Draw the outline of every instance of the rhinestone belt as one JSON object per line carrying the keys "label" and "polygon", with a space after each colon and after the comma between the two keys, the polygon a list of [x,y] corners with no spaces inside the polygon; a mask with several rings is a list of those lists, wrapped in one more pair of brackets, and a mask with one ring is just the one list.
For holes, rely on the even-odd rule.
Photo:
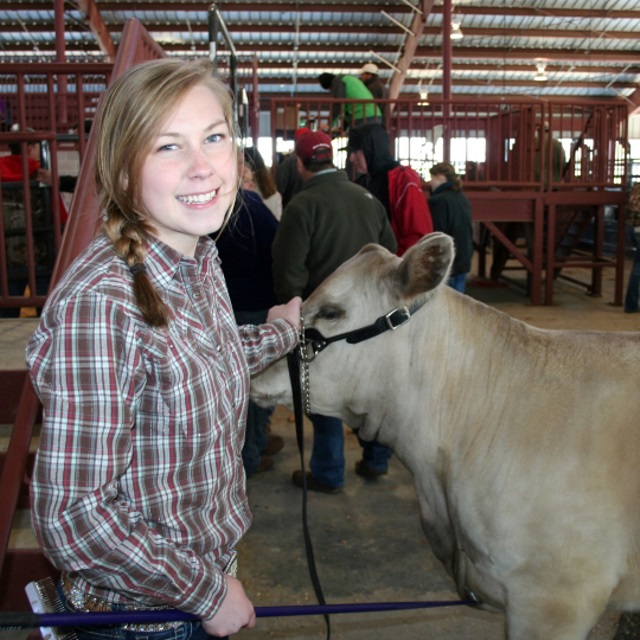
{"label": "rhinestone belt", "polygon": [[[61,586],[68,603],[75,611],[86,612],[109,612],[114,610],[112,603],[93,596],[89,596],[73,584],[64,572],[61,577]],[[184,625],[187,621],[168,621],[170,622],[154,623],[124,624],[121,628],[127,631],[149,633],[160,632],[178,628]],[[168,606],[154,606],[119,604],[117,610],[124,611],[164,610],[173,608]],[[237,552],[233,552],[232,556],[224,569],[224,573],[233,577],[237,576]]]}

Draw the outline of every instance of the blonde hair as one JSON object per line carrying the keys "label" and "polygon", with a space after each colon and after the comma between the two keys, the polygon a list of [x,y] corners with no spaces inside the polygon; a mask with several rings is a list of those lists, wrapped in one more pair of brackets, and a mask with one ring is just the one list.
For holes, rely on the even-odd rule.
{"label": "blonde hair", "polygon": [[200,84],[209,88],[219,102],[234,145],[233,108],[232,98],[225,84],[213,74],[210,64],[204,60],[193,62],[166,58],[136,65],[114,81],[105,94],[96,120],[97,142],[95,165],[95,178],[102,207],[105,213],[104,232],[132,271],[136,301],[146,321],[153,326],[167,326],[168,311],[147,276],[144,266],[147,239],[153,228],[149,215],[142,202],[140,178],[143,167],[162,126],[180,100],[192,89]]}

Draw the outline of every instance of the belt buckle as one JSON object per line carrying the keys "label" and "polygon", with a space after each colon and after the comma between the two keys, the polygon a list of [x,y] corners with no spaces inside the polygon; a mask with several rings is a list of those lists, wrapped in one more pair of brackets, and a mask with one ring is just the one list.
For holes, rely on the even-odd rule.
{"label": "belt buckle", "polygon": [[[95,597],[89,596],[73,585],[71,581],[64,572],[61,578],[62,589],[65,596],[70,607],[78,611],[89,613],[94,612],[109,612],[114,611],[113,607],[110,603]],[[123,630],[132,632],[151,633],[160,632],[178,628],[184,625],[186,621],[170,621],[159,623],[126,623],[120,626]],[[162,606],[158,607],[134,605],[120,605],[123,612],[130,611],[148,611],[170,609],[171,607]]]}
{"label": "belt buckle", "polygon": [[174,622],[154,623],[147,623],[125,624],[120,627],[126,631],[132,632],[153,633],[166,631],[179,628],[186,623],[183,621],[172,621]]}

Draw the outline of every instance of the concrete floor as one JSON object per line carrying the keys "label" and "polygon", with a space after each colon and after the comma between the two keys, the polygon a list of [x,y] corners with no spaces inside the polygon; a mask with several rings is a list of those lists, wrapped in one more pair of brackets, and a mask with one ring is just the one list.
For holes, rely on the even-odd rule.
{"label": "concrete floor", "polygon": [[[338,495],[310,494],[308,507],[310,528],[320,580],[328,603],[457,600],[451,581],[433,555],[421,531],[415,494],[409,473],[394,457],[388,475],[372,483],[357,476],[353,467],[360,454],[356,438],[346,430],[347,477],[345,491]],[[301,491],[291,485],[290,476],[300,465],[291,413],[279,406],[273,418],[272,431],[285,439],[285,448],[274,457],[274,468],[248,480],[248,494],[254,517],[253,526],[239,547],[240,561],[239,576],[255,606],[316,603],[307,569],[301,522]],[[503,638],[503,616],[462,607],[383,613],[331,615],[332,640],[435,639],[484,640]],[[640,330],[640,314],[624,314],[621,308],[611,306],[613,281],[605,273],[604,297],[591,299],[583,290],[558,281],[554,307],[532,307],[523,293],[514,287],[493,288],[469,286],[468,294],[534,325],[551,328],[584,328],[615,331]],[[235,636],[241,640],[293,639],[302,640],[327,637],[323,618],[317,617],[261,618],[253,631],[244,631]],[[23,348],[13,327],[0,320],[0,366],[18,362]],[[589,640],[613,639],[617,615],[604,615]],[[306,428],[307,461],[311,440],[310,424]],[[0,634],[0,640],[22,640],[7,632]],[[20,330],[26,337],[32,328],[25,324]]]}

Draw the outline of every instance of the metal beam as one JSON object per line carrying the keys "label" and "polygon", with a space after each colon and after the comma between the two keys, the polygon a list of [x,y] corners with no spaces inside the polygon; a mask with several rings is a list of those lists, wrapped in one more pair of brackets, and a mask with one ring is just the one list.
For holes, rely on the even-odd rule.
{"label": "metal beam", "polygon": [[[590,64],[607,64],[638,65],[638,53],[634,50],[619,51],[602,49],[578,50],[539,48],[531,49],[525,48],[467,47],[456,45],[456,61],[483,60],[493,62],[497,67],[508,61],[529,61],[541,56],[551,62],[555,61],[567,64],[576,62],[586,66]],[[235,42],[238,57],[252,59],[255,54],[260,54],[261,63],[270,64],[265,54],[278,54],[282,56],[291,55],[290,46],[281,44],[267,45],[246,44]],[[332,46],[331,50],[336,56],[352,54],[360,55],[359,61],[366,61],[367,54],[362,45],[341,43]],[[423,64],[429,59],[440,62],[442,53],[441,46],[423,46],[416,49],[414,58],[422,58]],[[168,52],[192,52],[192,42],[181,43],[165,42],[160,38],[156,40]],[[33,42],[26,42],[11,44],[11,52],[33,52]],[[376,45],[376,52],[382,55],[395,55],[399,47],[392,45]],[[318,49],[312,44],[301,44],[298,54],[309,56],[317,55]],[[92,45],[91,40],[82,43],[74,42],[67,45],[68,52],[86,49]],[[53,39],[49,42],[39,43],[39,52],[55,51],[55,43]],[[322,62],[318,66],[345,66],[345,62]],[[220,48],[220,55],[230,55],[230,50]],[[203,51],[208,48],[208,43],[202,42]]]}
{"label": "metal beam", "polygon": [[[374,36],[381,35],[389,36],[398,33],[398,29],[392,25],[370,25],[335,23],[318,19],[318,22],[308,21],[299,27],[300,34],[326,34],[329,28],[332,33],[363,34]],[[564,39],[573,38],[616,40],[640,40],[640,31],[607,30],[602,32],[586,30],[556,29],[526,29],[527,36],[533,38],[555,38]],[[259,41],[260,34],[283,33],[286,29],[280,24],[255,25],[249,21],[235,23],[227,27],[230,34],[245,34],[251,31],[253,42]],[[495,27],[483,28],[471,28],[465,27],[464,32],[466,36],[487,37],[504,37],[504,29]],[[177,27],[174,23],[146,21],[145,25],[148,30],[158,33],[168,32],[175,34]],[[51,24],[44,22],[29,25],[29,31],[35,33],[47,33],[51,31]],[[19,21],[6,20],[3,26],[3,33],[10,34],[10,26],[15,26],[15,34],[23,33]],[[442,30],[438,27],[425,27],[422,32],[423,36],[439,37]],[[205,33],[208,27],[205,23],[197,22],[189,24],[193,33]],[[111,24],[110,32],[116,34],[122,31],[123,24]],[[72,24],[67,29],[70,33],[76,30]]]}
{"label": "metal beam", "polygon": [[100,49],[109,61],[114,61],[116,53],[116,47],[111,37],[109,29],[105,23],[94,0],[78,0],[78,7],[84,15],[90,29],[96,38],[98,45]]}
{"label": "metal beam", "polygon": [[393,99],[397,99],[400,94],[404,81],[406,73],[412,63],[428,17],[434,4],[434,0],[421,0],[419,7],[420,11],[415,11],[410,29],[411,34],[407,34],[401,56],[396,65],[399,71],[394,71],[389,86],[389,98]]}
{"label": "metal beam", "polygon": [[637,90],[628,97],[626,99],[629,105],[629,115],[633,115],[640,114],[640,86]]}

